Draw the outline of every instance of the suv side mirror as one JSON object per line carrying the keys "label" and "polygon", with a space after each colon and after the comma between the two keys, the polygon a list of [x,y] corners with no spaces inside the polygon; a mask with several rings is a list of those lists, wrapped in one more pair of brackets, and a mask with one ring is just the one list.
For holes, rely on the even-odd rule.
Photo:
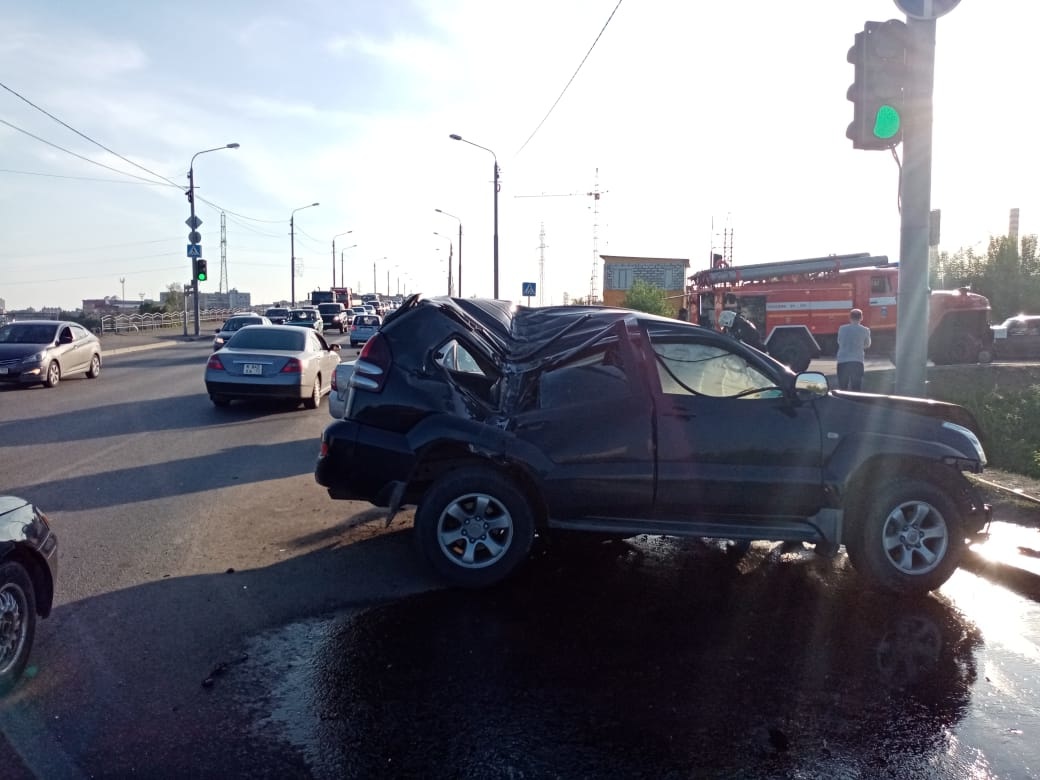
{"label": "suv side mirror", "polygon": [[802,372],[797,375],[794,386],[796,395],[803,400],[810,400],[814,398],[826,396],[829,391],[829,384],[827,378],[823,373],[817,372]]}

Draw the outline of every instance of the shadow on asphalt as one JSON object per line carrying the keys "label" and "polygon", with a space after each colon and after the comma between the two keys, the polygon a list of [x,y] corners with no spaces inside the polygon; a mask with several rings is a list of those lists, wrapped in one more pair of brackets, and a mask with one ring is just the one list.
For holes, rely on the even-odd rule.
{"label": "shadow on asphalt", "polygon": [[907,599],[867,593],[842,556],[828,562],[808,552],[786,555],[758,544],[739,566],[718,547],[703,542],[650,539],[539,553],[513,580],[487,591],[431,591],[351,617],[294,624],[255,643],[250,654],[258,660],[301,657],[272,687],[271,716],[306,756],[315,775],[331,777],[744,777],[958,777],[964,756],[949,756],[949,734],[968,709],[980,635],[942,598]]}

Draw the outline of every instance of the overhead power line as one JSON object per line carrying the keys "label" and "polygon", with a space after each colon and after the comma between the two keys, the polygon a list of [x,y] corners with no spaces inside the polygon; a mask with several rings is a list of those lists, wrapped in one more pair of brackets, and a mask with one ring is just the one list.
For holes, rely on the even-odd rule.
{"label": "overhead power line", "polygon": [[2,88],[72,132],[122,160],[174,186],[180,186],[165,176],[157,173],[123,156],[63,121],[31,101],[5,84],[0,82]]}
{"label": "overhead power line", "polygon": [[515,156],[520,154],[544,124],[560,101],[590,55],[615,14],[622,1],[618,0],[614,8],[579,65],[549,110],[524,143],[517,151]]}

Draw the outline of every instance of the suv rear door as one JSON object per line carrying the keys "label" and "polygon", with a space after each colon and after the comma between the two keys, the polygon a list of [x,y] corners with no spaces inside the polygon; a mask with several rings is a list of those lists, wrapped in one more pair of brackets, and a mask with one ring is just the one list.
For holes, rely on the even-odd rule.
{"label": "suv rear door", "polygon": [[799,401],[782,388],[790,377],[736,342],[691,328],[672,331],[660,328],[648,333],[649,360],[658,370],[649,372],[654,386],[658,443],[658,480],[655,510],[659,517],[712,517],[742,515],[812,515],[824,505],[820,423],[812,403]]}

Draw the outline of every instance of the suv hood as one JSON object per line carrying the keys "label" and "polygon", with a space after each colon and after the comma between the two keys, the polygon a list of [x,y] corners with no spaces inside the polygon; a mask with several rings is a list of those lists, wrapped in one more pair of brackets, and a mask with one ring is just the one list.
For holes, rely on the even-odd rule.
{"label": "suv hood", "polygon": [[973,414],[964,407],[951,403],[929,399],[909,397],[845,392],[841,392],[841,397],[860,404],[904,411],[942,421],[949,421],[967,428],[980,437],[981,430]]}

